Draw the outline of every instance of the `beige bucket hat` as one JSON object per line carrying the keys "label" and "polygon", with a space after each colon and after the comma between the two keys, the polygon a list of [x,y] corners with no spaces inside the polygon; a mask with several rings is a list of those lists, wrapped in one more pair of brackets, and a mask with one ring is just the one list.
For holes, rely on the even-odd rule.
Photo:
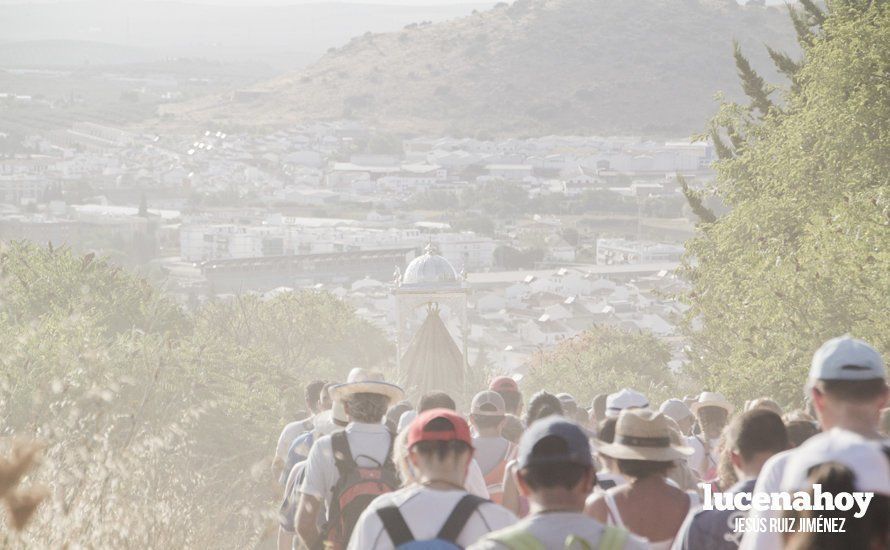
{"label": "beige bucket hat", "polygon": [[369,393],[383,395],[389,398],[389,403],[396,402],[404,398],[404,392],[400,386],[391,383],[385,382],[383,374],[378,372],[362,368],[354,368],[349,374],[346,383],[334,386],[329,390],[332,398],[335,402],[341,402],[349,396],[358,393]]}
{"label": "beige bucket hat", "polygon": [[658,461],[670,461],[687,457],[693,453],[693,449],[677,443],[677,438],[672,438],[671,424],[668,418],[662,413],[644,409],[631,409],[622,411],[617,421],[615,437],[613,443],[599,445],[598,451],[610,457],[618,459]]}
{"label": "beige bucket hat", "polygon": [[699,409],[711,406],[721,408],[727,411],[728,415],[732,413],[734,409],[733,405],[720,393],[704,391],[700,394],[697,401],[691,405],[690,410],[695,414],[697,414]]}

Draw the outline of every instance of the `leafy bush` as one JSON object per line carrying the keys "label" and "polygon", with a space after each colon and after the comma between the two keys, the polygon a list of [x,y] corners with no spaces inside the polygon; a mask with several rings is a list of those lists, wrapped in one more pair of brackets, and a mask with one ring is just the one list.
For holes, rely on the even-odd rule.
{"label": "leafy bush", "polygon": [[576,337],[565,341],[552,350],[537,354],[531,361],[527,375],[523,381],[523,389],[527,394],[544,389],[551,391],[555,388],[561,388],[571,393],[580,404],[589,404],[594,396],[600,393],[612,393],[624,387],[632,388],[645,394],[653,404],[675,395],[676,383],[674,376],[667,366],[671,356],[666,344],[650,333],[633,333],[606,326],[594,326]]}
{"label": "leafy bush", "polygon": [[58,548],[62,546],[100,548],[242,548],[254,546],[269,526],[275,497],[267,467],[279,429],[299,408],[303,384],[312,377],[341,378],[351,366],[375,366],[390,355],[390,345],[376,328],[356,318],[348,306],[326,293],[286,293],[266,302],[254,297],[208,304],[194,314],[188,314],[143,281],[92,257],[79,258],[67,250],[51,250],[15,243],[2,252],[0,283],[0,423],[3,435],[34,438],[46,444],[45,463],[34,476],[53,490],[48,503],[40,508],[29,529],[13,538],[10,548]]}

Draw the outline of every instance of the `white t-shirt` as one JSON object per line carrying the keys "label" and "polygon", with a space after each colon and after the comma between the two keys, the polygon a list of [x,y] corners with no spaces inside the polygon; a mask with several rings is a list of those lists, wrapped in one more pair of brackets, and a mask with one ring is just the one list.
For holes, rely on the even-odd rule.
{"label": "white t-shirt", "polygon": [[282,431],[279,437],[276,448],[275,457],[285,461],[287,457],[287,453],[293,441],[303,433],[312,430],[314,426],[313,421],[313,416],[309,418],[287,424]]}
{"label": "white t-shirt", "polygon": [[[381,507],[397,506],[416,540],[431,540],[438,534],[451,512],[466,492],[457,490],[434,490],[417,484],[406,488],[377,497],[361,515],[354,530],[348,546],[348,550],[389,550],[395,548],[377,512]],[[516,516],[506,509],[492,502],[483,502],[469,518],[456,542],[460,546],[465,548],[490,532],[510,526],[517,521]]]}
{"label": "white t-shirt", "polygon": [[[574,535],[589,543],[590,548],[597,548],[605,528],[602,524],[590,517],[578,512],[553,512],[549,513],[531,515],[520,521],[517,527],[532,535],[547,548],[564,548],[567,536]],[[649,548],[648,543],[643,539],[629,532],[623,548],[627,550],[644,550]],[[491,540],[483,540],[469,546],[468,550],[510,550],[507,546]]]}
{"label": "white t-shirt", "polygon": [[510,445],[509,441],[499,436],[494,437],[477,437],[473,439],[473,446],[475,450],[474,456],[483,472],[488,472],[494,469],[499,463],[505,459],[507,450]]}
{"label": "white t-shirt", "polygon": [[[765,462],[758,476],[753,492],[754,494],[762,492],[768,493],[780,491],[782,480],[787,462],[795,450],[791,449],[774,455]],[[766,530],[753,530],[744,534],[740,543],[739,550],[777,550],[783,547],[782,534],[776,530],[764,529]],[[768,510],[762,511],[752,508],[748,513],[748,517],[752,519],[759,518],[765,518],[768,525],[770,517],[779,517],[784,512]]]}
{"label": "white t-shirt", "polygon": [[[332,498],[332,489],[339,479],[339,475],[333,454],[331,436],[327,435],[318,439],[309,451],[304,479],[300,492],[323,500],[328,509]],[[383,424],[369,424],[354,422],[345,427],[346,436],[352,455],[359,467],[376,467],[384,462],[389,451],[391,435]]]}
{"label": "white t-shirt", "polygon": [[[690,436],[686,438],[686,444],[694,450],[693,454],[686,459],[688,465],[701,479],[705,479],[707,471],[700,471],[700,467],[704,454],[704,447],[700,438],[705,436],[699,435],[697,436]],[[717,452],[720,441],[720,438],[710,439],[710,448],[708,464],[708,469],[716,468],[717,462]]]}
{"label": "white t-shirt", "polygon": [[474,458],[470,463],[464,485],[466,491],[477,496],[488,499],[490,497],[483,474],[477,461]]}

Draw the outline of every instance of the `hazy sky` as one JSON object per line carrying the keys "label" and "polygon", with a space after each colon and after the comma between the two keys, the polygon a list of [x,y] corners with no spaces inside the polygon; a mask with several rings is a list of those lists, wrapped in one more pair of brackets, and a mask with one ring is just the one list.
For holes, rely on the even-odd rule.
{"label": "hazy sky", "polygon": [[[432,5],[479,4],[479,0],[103,0],[112,3],[129,2],[133,3],[144,2],[173,2],[216,5],[253,5],[257,6],[268,5],[284,5],[326,3],[352,3],[398,5]],[[48,4],[60,2],[73,2],[85,0],[0,0],[0,4],[12,5],[19,4]],[[509,4],[513,0],[507,0]]]}
{"label": "hazy sky", "polygon": [[[116,3],[123,2],[151,2],[155,1],[205,4],[232,5],[283,5],[325,3],[352,3],[398,5],[415,5],[419,6],[430,5],[479,4],[479,0],[343,0],[103,0]],[[49,3],[82,1],[84,0],[0,0],[0,5],[5,4],[10,5],[28,3]],[[785,2],[791,2],[795,0],[766,0],[767,5],[779,4]],[[737,0],[742,4],[747,0]],[[504,0],[510,3],[514,0]]]}

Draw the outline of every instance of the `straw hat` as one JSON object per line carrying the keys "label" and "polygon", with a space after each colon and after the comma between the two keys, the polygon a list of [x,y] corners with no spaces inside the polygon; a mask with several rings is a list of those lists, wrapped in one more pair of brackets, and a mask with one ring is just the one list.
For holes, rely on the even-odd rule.
{"label": "straw hat", "polygon": [[697,401],[692,404],[690,408],[694,414],[698,414],[699,408],[711,406],[721,408],[727,411],[730,415],[734,409],[733,405],[720,393],[704,391],[700,394]]}
{"label": "straw hat", "polygon": [[631,409],[622,411],[617,421],[615,438],[613,444],[600,444],[598,451],[610,457],[618,459],[660,461],[670,461],[688,456],[694,452],[691,448],[678,444],[676,438],[672,438],[671,428],[668,418],[662,413],[649,410]]}
{"label": "straw hat", "polygon": [[382,373],[361,368],[354,368],[349,374],[346,383],[333,386],[330,390],[331,397],[335,401],[342,401],[351,395],[359,393],[367,393],[383,395],[387,397],[390,403],[399,401],[404,398],[404,391],[397,385],[385,382]]}

